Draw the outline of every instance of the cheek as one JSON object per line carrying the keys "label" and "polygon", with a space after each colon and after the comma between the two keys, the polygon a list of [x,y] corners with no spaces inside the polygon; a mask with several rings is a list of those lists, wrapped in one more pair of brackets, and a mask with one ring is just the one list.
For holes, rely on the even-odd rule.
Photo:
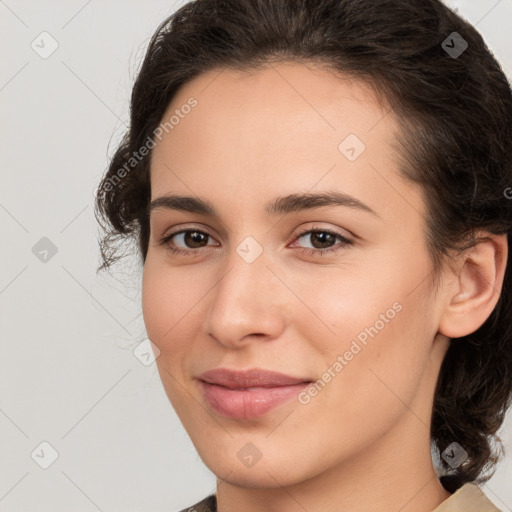
{"label": "cheek", "polygon": [[191,342],[194,328],[193,322],[197,322],[198,308],[193,307],[198,301],[202,293],[192,286],[190,280],[184,279],[183,272],[178,269],[170,269],[165,266],[147,258],[144,268],[142,287],[142,309],[145,327],[148,337],[161,351],[155,362],[165,391],[173,407],[181,416],[194,407],[189,402],[189,395],[184,390],[185,369],[188,360],[194,357],[193,350],[194,346]]}
{"label": "cheek", "polygon": [[142,286],[142,309],[144,322],[149,339],[161,349],[160,345],[166,329],[169,329],[172,324],[174,308],[169,307],[170,303],[171,290],[167,290],[168,293],[164,293],[167,288],[164,279],[158,279],[158,273],[147,258],[144,268]]}
{"label": "cheek", "polygon": [[296,286],[300,301],[295,301],[295,309],[290,310],[292,322],[300,328],[302,338],[316,345],[316,349],[325,354],[340,353],[348,349],[352,340],[357,339],[362,343],[375,337],[379,337],[386,331],[390,331],[389,326],[401,322],[403,294],[400,290],[401,283],[393,280],[389,275],[387,279],[381,275],[373,274],[367,266],[364,274],[356,268],[343,268],[339,270],[328,268],[324,275],[316,274],[313,279],[309,276],[300,277]]}
{"label": "cheek", "polygon": [[[375,265],[374,273],[367,265],[365,275],[341,271],[338,278],[317,282],[315,287],[301,287],[303,299],[317,315],[294,315],[294,323],[299,324],[303,339],[308,339],[323,362],[323,367],[317,366],[323,381],[331,381],[320,394],[328,395],[334,393],[333,400],[342,402],[354,408],[352,412],[357,414],[357,408],[371,402],[374,407],[381,408],[383,396],[399,402],[393,395],[392,389],[406,401],[411,399],[428,359],[429,349],[434,332],[430,332],[433,324],[424,305],[424,286],[417,287],[418,268],[408,276],[401,269],[407,268],[396,264],[385,271],[385,265]],[[365,399],[351,401],[346,398],[355,394]]]}
{"label": "cheek", "polygon": [[176,269],[170,269],[151,261],[147,259],[144,269],[142,285],[142,309],[144,321],[149,339],[158,346],[161,352],[169,351],[171,340],[173,345],[173,350],[179,350],[179,340],[185,337],[179,334],[182,333],[194,315],[193,305],[198,302],[201,294],[191,282],[184,277],[183,273]]}
{"label": "cheek", "polygon": [[[315,458],[315,452],[332,458],[332,463],[341,453],[359,450],[384,435],[413,404],[428,356],[428,348],[425,335],[417,325],[413,305],[401,300],[402,310],[389,312],[388,324],[375,315],[373,309],[357,315],[357,321],[351,322],[350,315],[336,324],[338,336],[335,341],[321,347],[321,356],[316,360],[324,363],[316,365],[319,372],[314,391],[308,396],[303,396],[299,411],[307,417],[307,426],[302,426],[304,437],[317,440],[317,449],[310,457]],[[343,311],[348,314],[354,308],[365,303],[343,302]],[[388,302],[384,299],[382,308],[377,308],[377,312],[386,315]],[[321,457],[316,461],[320,465],[325,464]],[[339,446],[339,450],[333,450],[332,445]],[[321,439],[330,440],[326,444]],[[346,444],[350,438],[350,447]]]}

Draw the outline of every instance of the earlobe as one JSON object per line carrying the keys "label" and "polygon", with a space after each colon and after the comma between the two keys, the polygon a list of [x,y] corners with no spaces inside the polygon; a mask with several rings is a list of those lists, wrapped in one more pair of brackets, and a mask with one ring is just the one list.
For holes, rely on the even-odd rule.
{"label": "earlobe", "polygon": [[489,317],[497,303],[500,295],[507,262],[508,248],[506,234],[496,235],[486,232],[481,240],[473,247],[464,253],[457,275],[451,282],[446,291],[447,302],[440,319],[439,332],[450,338],[457,338],[470,334],[478,329]]}

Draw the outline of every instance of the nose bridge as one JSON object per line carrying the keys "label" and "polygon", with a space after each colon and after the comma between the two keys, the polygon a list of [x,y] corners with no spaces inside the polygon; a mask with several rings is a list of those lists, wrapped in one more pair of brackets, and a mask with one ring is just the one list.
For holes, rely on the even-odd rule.
{"label": "nose bridge", "polygon": [[283,325],[283,311],[279,304],[282,291],[277,290],[279,283],[267,266],[269,262],[261,246],[253,239],[244,239],[239,245],[234,248],[227,261],[226,268],[212,291],[205,327],[207,334],[214,336],[220,343],[232,345],[239,345],[246,336],[253,334],[264,335],[268,337],[277,337]]}

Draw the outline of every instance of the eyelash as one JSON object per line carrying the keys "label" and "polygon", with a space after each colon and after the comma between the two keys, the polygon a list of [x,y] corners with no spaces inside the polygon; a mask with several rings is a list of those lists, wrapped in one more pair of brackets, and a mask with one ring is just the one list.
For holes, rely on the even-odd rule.
{"label": "eyelash", "polygon": [[[299,250],[306,253],[310,256],[322,256],[327,253],[336,253],[345,246],[351,245],[355,242],[335,231],[314,226],[313,228],[305,229],[301,230],[294,239],[294,241],[302,237],[307,234],[318,233],[326,233],[340,240],[343,245],[335,250],[331,247],[323,249],[300,248]],[[170,244],[171,239],[176,236],[183,233],[194,232],[200,233],[210,237],[212,236],[204,231],[198,229],[190,228],[174,232],[164,237],[159,241],[159,245],[166,245],[168,250],[173,254],[177,254],[187,256],[192,254],[195,256],[202,252],[203,248],[190,250],[180,249],[175,247]]]}

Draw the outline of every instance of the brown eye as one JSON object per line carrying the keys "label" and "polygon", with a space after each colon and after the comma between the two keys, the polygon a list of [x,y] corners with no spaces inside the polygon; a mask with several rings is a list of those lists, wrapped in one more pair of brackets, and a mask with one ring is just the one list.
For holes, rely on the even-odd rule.
{"label": "brown eye", "polygon": [[202,247],[203,242],[207,242],[209,235],[199,231],[185,231],[180,234],[184,234],[183,239],[184,243],[190,248],[197,248]]}
{"label": "brown eye", "polygon": [[172,253],[189,254],[207,246],[208,239],[212,237],[208,233],[194,229],[188,229],[186,230],[181,230],[170,234],[164,237],[159,243],[159,245],[166,245]]}
{"label": "brown eye", "polygon": [[[313,228],[302,231],[297,237],[296,240],[303,238],[310,241],[311,247],[300,247],[300,249],[306,251],[311,255],[319,254],[322,255],[328,252],[334,253],[343,248],[343,246],[354,244],[350,239],[341,234],[331,230],[318,228]],[[341,242],[341,247],[333,248],[333,244],[336,244],[337,240]]]}
{"label": "brown eye", "polygon": [[[351,240],[337,232],[331,230],[318,228],[311,228],[313,229],[303,230],[296,238],[296,240],[305,239],[310,241],[311,247],[299,247],[300,250],[305,251],[310,255],[323,255],[328,252],[334,253],[348,245],[354,245]],[[185,229],[170,234],[161,239],[158,245],[165,245],[172,253],[185,255],[196,254],[200,254],[202,249],[208,247],[208,239],[214,237],[203,231],[195,229]],[[339,247],[333,248],[336,244],[337,240]]]}

